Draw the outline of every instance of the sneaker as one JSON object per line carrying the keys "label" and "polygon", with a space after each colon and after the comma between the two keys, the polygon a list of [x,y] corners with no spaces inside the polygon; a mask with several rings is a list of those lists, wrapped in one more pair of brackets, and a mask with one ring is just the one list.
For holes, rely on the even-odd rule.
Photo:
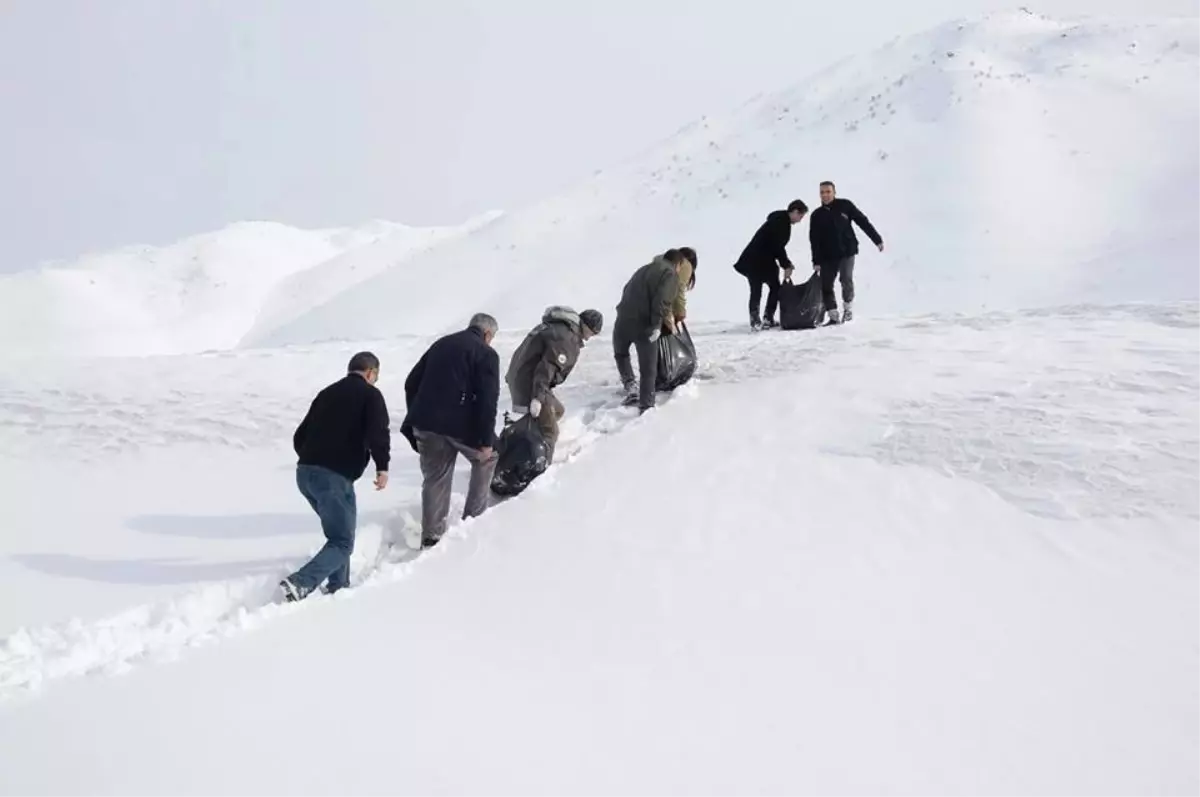
{"label": "sneaker", "polygon": [[825,325],[836,325],[840,323],[839,314],[837,309],[832,310],[828,311],[828,318]]}
{"label": "sneaker", "polygon": [[842,317],[842,323],[847,322],[851,320],[853,316],[852,307],[852,302],[848,302],[844,305]]}
{"label": "sneaker", "polygon": [[284,578],[279,584],[285,598],[289,602],[296,602],[302,600],[312,592],[311,588],[300,587],[292,582],[288,578]]}
{"label": "sneaker", "polygon": [[762,330],[763,326],[762,322],[756,319],[752,319],[750,323],[751,329],[754,333]]}
{"label": "sneaker", "polygon": [[762,324],[763,329],[768,329],[777,327],[778,323],[773,319],[766,319]]}

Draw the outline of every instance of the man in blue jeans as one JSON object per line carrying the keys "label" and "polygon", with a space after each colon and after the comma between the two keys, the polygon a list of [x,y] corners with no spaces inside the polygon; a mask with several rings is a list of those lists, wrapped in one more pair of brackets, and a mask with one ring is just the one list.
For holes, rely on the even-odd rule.
{"label": "man in blue jeans", "polygon": [[377,473],[374,483],[378,491],[387,485],[390,450],[389,415],[383,395],[376,387],[380,366],[378,358],[370,352],[360,352],[350,359],[345,377],[320,391],[294,434],[293,443],[299,459],[296,474],[297,486],[318,516],[327,541],[320,551],[304,566],[279,583],[288,602],[301,600],[328,579],[327,592],[332,593],[349,585],[349,558],[353,552],[356,526],[356,498],[353,483],[361,477],[370,459],[374,459]]}

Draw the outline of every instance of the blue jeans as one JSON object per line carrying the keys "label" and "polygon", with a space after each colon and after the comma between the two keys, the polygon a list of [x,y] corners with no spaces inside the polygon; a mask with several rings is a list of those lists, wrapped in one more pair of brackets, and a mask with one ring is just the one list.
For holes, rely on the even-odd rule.
{"label": "blue jeans", "polygon": [[306,590],[316,589],[327,577],[330,592],[346,587],[349,581],[349,562],[354,546],[356,522],[356,498],[352,481],[340,474],[320,466],[298,465],[296,473],[297,486],[319,517],[327,542],[312,559],[289,578],[294,585]]}

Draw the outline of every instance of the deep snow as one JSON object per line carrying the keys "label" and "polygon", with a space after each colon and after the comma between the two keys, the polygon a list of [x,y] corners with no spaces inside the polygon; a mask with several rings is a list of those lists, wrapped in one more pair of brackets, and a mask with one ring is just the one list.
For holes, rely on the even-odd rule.
{"label": "deep snow", "polygon": [[[940,29],[836,66],[788,96],[754,100],[725,121],[706,121],[572,193],[529,209],[483,218],[410,257],[386,242],[359,245],[272,285],[226,351],[167,356],[54,357],[0,365],[0,791],[7,793],[443,793],[1195,793],[1200,790],[1200,543],[1200,307],[1196,293],[1196,29],[1184,25],[1068,24],[1019,13]],[[523,496],[495,508],[413,563],[377,562],[380,539],[400,535],[420,508],[416,459],[398,434],[389,490],[362,483],[353,591],[292,606],[270,604],[273,584],[320,545],[318,525],[294,487],[290,435],[315,390],[338,376],[354,349],[377,350],[396,429],[405,372],[435,334],[486,308],[500,317],[502,362],[550,302],[611,309],[621,281],[649,252],[689,241],[702,252],[690,321],[702,358],[697,378],[641,419],[618,407],[608,334],[590,343],[561,397],[569,408],[557,464]],[[822,174],[798,159],[786,170],[839,179],[888,237],[888,253],[860,257],[858,319],[846,327],[752,335],[744,328],[744,287],[726,265],[791,180],[754,164],[819,152]],[[963,102],[937,105],[938,80]],[[803,224],[790,251],[805,262]],[[893,154],[868,165],[871,145]]]}

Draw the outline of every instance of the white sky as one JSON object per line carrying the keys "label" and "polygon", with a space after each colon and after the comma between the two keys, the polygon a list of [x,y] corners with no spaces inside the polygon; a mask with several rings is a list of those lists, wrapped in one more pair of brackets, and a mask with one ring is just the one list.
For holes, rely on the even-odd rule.
{"label": "white sky", "polygon": [[[455,223],[479,211],[530,202],[640,150],[702,114],[720,114],[758,92],[786,87],[834,60],[955,17],[1021,5],[989,0],[741,0],[735,2],[656,0],[0,0],[0,272],[132,243],[162,244],[238,220],[268,219],[306,227],[356,224],[376,217],[413,224]],[[1091,13],[1197,16],[1197,0],[1050,0],[1025,5],[1049,16]]]}

